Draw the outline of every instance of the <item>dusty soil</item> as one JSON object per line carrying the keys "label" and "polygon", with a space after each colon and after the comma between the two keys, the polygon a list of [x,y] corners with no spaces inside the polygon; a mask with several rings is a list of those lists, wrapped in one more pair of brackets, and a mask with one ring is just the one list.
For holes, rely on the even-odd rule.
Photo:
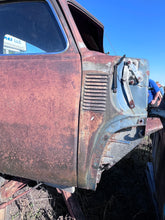
{"label": "dusty soil", "polygon": [[91,193],[86,191],[80,190],[80,198],[82,201],[81,203],[86,214],[87,219],[92,220],[142,220],[144,219],[155,220],[156,218],[153,205],[151,199],[146,176],[146,162],[151,161],[151,152],[149,148],[145,146],[139,146],[112,168],[104,173],[96,191]]}
{"label": "dusty soil", "polygon": [[[140,220],[155,220],[156,218],[147,183],[145,169],[146,171],[146,163],[151,160],[151,148],[145,145],[141,145],[136,148],[112,168],[108,171],[104,172],[102,176],[101,181],[95,192],[87,190],[78,189],[75,193],[77,197],[86,219],[89,220]],[[62,196],[56,189],[43,185],[42,185],[37,188],[30,191],[30,192],[18,199],[8,206],[5,219],[8,220],[29,220],[33,219],[60,220],[67,220],[72,219],[68,211]],[[34,187],[37,182],[30,181],[28,185],[15,194],[14,197],[23,192]],[[3,176],[7,181],[12,177]]]}

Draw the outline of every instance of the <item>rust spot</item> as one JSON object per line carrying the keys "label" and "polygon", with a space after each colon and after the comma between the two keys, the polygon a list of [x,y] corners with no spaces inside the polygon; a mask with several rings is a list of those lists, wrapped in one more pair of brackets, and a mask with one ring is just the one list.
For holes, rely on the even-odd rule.
{"label": "rust spot", "polygon": [[135,105],[133,100],[132,99],[129,103],[129,105],[131,109],[135,108]]}
{"label": "rust spot", "polygon": [[149,135],[156,132],[157,131],[162,129],[163,127],[163,126],[161,122],[160,118],[147,118],[146,130],[145,131],[146,135]]}
{"label": "rust spot", "polygon": [[149,77],[150,73],[149,70],[148,72],[147,70],[146,73]]}
{"label": "rust spot", "polygon": [[13,175],[57,184],[76,185],[76,166],[78,123],[81,77],[81,66],[79,54],[69,50],[64,54],[23,56],[10,56],[0,57],[1,66],[0,73],[0,78],[3,78],[3,87],[0,87],[0,138],[1,142],[0,155],[0,172]]}

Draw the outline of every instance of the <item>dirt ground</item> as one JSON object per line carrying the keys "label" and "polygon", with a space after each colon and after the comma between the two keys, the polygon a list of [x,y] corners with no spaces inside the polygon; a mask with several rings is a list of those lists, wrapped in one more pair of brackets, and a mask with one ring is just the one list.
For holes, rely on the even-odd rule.
{"label": "dirt ground", "polygon": [[[87,190],[77,189],[75,193],[77,197],[86,220],[155,220],[156,218],[147,183],[146,174],[146,163],[151,160],[151,146],[140,145],[113,167],[110,170],[103,173],[101,180],[95,192]],[[72,219],[68,211],[62,196],[56,189],[43,185],[41,185],[36,188],[32,189],[37,183],[32,181],[22,189],[14,195],[14,197],[32,188],[30,192],[8,205],[7,210],[5,213],[5,220],[47,220],[72,220]],[[11,178],[5,176],[6,179]]]}
{"label": "dirt ground", "polygon": [[151,152],[149,148],[145,146],[139,146],[112,168],[104,173],[96,191],[91,193],[81,190],[80,191],[80,199],[82,199],[81,205],[84,204],[84,210],[88,219],[91,220],[149,220],[155,220],[156,217],[149,190],[146,175],[146,162],[151,161]]}

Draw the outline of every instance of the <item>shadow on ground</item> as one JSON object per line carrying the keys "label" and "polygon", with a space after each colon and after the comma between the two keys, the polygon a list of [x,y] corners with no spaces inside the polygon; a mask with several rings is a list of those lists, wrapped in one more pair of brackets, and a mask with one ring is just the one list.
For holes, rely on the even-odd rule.
{"label": "shadow on ground", "polygon": [[89,191],[83,190],[79,190],[78,193],[79,200],[83,210],[88,220],[148,220],[155,220],[156,217],[150,194],[146,177],[146,163],[151,160],[151,151],[148,147],[144,146],[139,146],[108,171],[104,172],[102,176],[101,180],[97,188],[96,192]]}
{"label": "shadow on ground", "polygon": [[[151,149],[145,145],[141,145],[136,148],[124,158],[109,170],[103,173],[100,183],[99,183],[96,191],[77,189],[75,193],[85,216],[86,220],[155,220],[156,217],[150,195],[146,177],[146,165],[148,161],[151,161]],[[56,189],[43,185],[32,190],[28,193],[10,204],[7,209],[5,220],[37,220],[69,220],[73,219],[69,214],[62,196]],[[18,194],[22,193],[33,188],[36,184],[36,182],[30,181],[23,189],[19,190]],[[13,177],[6,177],[5,181],[13,180]],[[15,193],[14,197],[18,195]]]}

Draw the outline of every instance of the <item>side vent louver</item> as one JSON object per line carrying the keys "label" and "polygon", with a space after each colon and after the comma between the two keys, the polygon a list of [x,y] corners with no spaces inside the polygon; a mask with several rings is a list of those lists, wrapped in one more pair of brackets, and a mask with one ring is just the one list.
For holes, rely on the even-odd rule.
{"label": "side vent louver", "polygon": [[83,99],[83,110],[99,111],[102,112],[106,110],[106,103],[108,84],[108,75],[106,74],[96,74],[88,73],[86,76],[85,81],[85,85]]}

